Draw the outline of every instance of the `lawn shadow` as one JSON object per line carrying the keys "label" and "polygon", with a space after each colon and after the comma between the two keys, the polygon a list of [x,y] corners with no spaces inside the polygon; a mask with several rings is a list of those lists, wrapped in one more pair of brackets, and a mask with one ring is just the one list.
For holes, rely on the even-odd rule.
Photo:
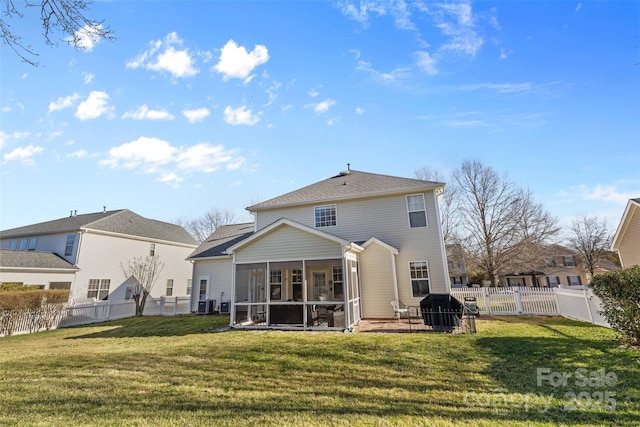
{"label": "lawn shadow", "polygon": [[[199,316],[192,314],[173,316],[148,316],[128,318],[88,325],[72,327],[67,329],[81,328],[86,329],[100,329],[98,331],[81,335],[71,336],[65,339],[117,338],[150,337],[172,337],[207,333],[227,330],[229,322],[229,316],[217,316],[213,315]],[[180,317],[189,317],[188,321],[180,322]]]}

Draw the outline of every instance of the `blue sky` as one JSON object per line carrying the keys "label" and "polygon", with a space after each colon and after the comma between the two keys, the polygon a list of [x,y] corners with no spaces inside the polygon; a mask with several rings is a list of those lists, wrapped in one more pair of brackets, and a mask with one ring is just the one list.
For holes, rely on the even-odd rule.
{"label": "blue sky", "polygon": [[447,176],[465,160],[478,159],[529,190],[565,225],[577,214],[599,214],[615,229],[628,199],[640,196],[640,3],[615,1],[498,2],[204,1],[117,1],[93,3],[90,16],[106,20],[118,40],[87,40],[85,51],[76,51],[62,41],[56,48],[44,45],[35,12],[11,22],[13,30],[32,44],[41,66],[36,68],[21,62],[4,44],[1,48],[0,93],[1,195],[0,228],[6,229],[67,216],[72,209],[82,213],[128,208],[144,216],[169,222],[196,219],[212,208],[233,210],[238,221],[251,219],[243,208],[336,174],[350,162],[352,169],[413,178],[416,170],[426,166]]}

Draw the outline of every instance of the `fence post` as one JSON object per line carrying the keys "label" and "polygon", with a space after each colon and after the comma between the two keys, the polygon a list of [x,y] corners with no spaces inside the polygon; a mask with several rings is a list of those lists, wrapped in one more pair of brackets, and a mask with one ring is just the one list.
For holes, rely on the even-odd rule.
{"label": "fence post", "polygon": [[516,306],[516,310],[518,314],[522,314],[523,312],[522,300],[521,299],[520,287],[515,287],[514,290],[515,300]]}
{"label": "fence post", "polygon": [[492,311],[490,303],[490,298],[488,294],[489,289],[487,287],[483,287],[481,288],[483,291],[483,298],[485,306],[489,315],[493,314],[492,313]]}
{"label": "fence post", "polygon": [[589,298],[588,294],[589,290],[585,287],[584,289],[583,287],[583,293],[585,300],[586,305],[587,307],[587,311],[589,315],[589,319],[592,324],[594,324],[594,321],[591,309],[589,302]]}
{"label": "fence post", "polygon": [[164,316],[165,295],[160,297],[159,308],[159,314]]}
{"label": "fence post", "polygon": [[178,300],[179,302],[178,296],[175,297],[174,312],[173,314],[174,316],[178,314]]}

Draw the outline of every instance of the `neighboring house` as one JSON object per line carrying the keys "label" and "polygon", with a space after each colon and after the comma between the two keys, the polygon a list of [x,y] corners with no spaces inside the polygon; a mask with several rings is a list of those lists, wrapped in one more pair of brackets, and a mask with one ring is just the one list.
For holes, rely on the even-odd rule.
{"label": "neighboring house", "polygon": [[246,208],[255,216],[255,223],[221,227],[188,258],[194,262],[193,299],[194,306],[202,299],[215,299],[219,302],[230,303],[231,325],[235,327],[344,329],[356,324],[362,318],[392,318],[393,310],[390,302],[396,300],[415,307],[429,293],[449,294],[450,288],[437,197],[445,185],[441,183],[361,172],[349,169],[335,176]]}
{"label": "neighboring house", "polygon": [[115,210],[88,214],[72,214],[68,217],[31,225],[0,231],[0,282],[8,282],[42,286],[46,289],[69,289],[71,297],[75,302],[88,299],[105,300],[122,300],[130,298],[121,266],[136,257],[144,257],[148,255],[157,255],[164,266],[151,293],[151,297],[187,295],[191,288],[192,264],[185,259],[197,245],[193,237],[180,226],[144,218],[128,210]]}
{"label": "neighboring house", "polygon": [[461,244],[457,243],[453,244],[447,244],[446,247],[447,260],[449,273],[450,281],[452,287],[466,287],[469,283],[464,256],[464,251]]}
{"label": "neighboring house", "polygon": [[619,224],[612,243],[611,250],[617,252],[623,268],[628,268],[636,265],[640,265],[640,198],[635,198],[628,201],[626,208]]}
{"label": "neighboring house", "polygon": [[557,244],[552,244],[544,248],[543,256],[544,264],[540,266],[538,270],[501,275],[503,286],[512,286],[557,287],[561,285],[568,286],[587,285],[587,275],[579,260],[578,252]]}

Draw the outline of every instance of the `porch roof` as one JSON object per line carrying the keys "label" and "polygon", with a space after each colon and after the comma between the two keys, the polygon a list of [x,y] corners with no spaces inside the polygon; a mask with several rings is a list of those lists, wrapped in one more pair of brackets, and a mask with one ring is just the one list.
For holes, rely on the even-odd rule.
{"label": "porch roof", "polygon": [[364,248],[358,244],[329,233],[313,228],[286,218],[280,218],[280,219],[241,240],[240,240],[226,248],[226,253],[231,254],[243,247],[250,244],[256,240],[284,226],[289,226],[294,228],[339,244],[344,247],[347,247],[358,252],[362,252]]}

